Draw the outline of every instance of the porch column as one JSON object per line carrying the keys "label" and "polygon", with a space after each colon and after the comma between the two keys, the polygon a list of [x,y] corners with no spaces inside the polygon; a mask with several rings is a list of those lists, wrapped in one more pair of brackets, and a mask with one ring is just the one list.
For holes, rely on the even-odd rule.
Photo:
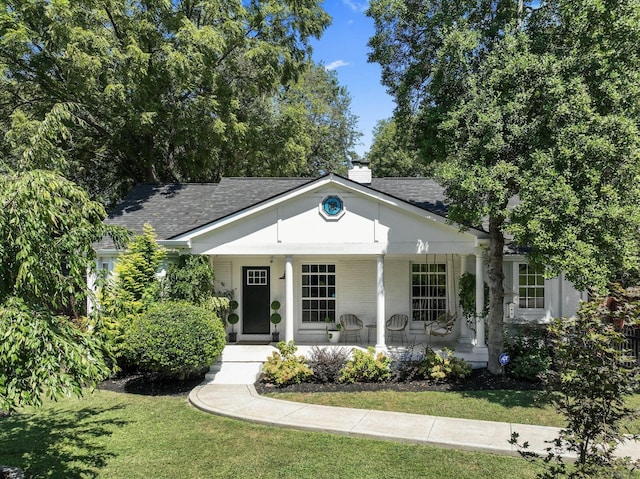
{"label": "porch column", "polygon": [[384,255],[379,255],[377,258],[377,305],[376,309],[377,313],[376,322],[376,329],[377,333],[376,338],[376,349],[381,350],[386,349],[385,334],[385,301],[384,278]]}
{"label": "porch column", "polygon": [[484,282],[483,259],[481,254],[476,254],[476,316],[476,347],[486,347],[485,338],[485,333],[484,318],[480,316],[484,308]]}
{"label": "porch column", "polygon": [[293,260],[292,256],[286,256],[285,259],[285,341],[288,342],[294,340],[294,316],[293,312],[294,308],[293,293]]}
{"label": "porch column", "polygon": [[[460,342],[466,344],[472,344],[474,339],[471,331],[467,322],[467,319],[464,315],[464,311],[460,310],[461,312],[460,318],[457,319],[461,321],[460,326]],[[466,264],[467,255],[460,255],[460,276],[458,277],[458,281],[461,276],[468,271],[467,270]],[[460,287],[459,282],[457,290],[459,295],[461,294]],[[456,298],[454,298],[459,304],[460,298],[459,296]],[[456,278],[454,277],[453,281],[456,281]],[[458,310],[457,306],[455,310]],[[456,290],[454,287],[454,291]]]}

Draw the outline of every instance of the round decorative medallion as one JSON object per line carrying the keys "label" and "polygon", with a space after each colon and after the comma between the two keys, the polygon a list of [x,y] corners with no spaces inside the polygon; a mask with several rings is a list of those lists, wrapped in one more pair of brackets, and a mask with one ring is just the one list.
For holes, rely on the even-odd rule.
{"label": "round decorative medallion", "polygon": [[326,219],[337,219],[344,214],[344,205],[343,201],[340,197],[331,195],[325,198],[320,205],[320,211]]}

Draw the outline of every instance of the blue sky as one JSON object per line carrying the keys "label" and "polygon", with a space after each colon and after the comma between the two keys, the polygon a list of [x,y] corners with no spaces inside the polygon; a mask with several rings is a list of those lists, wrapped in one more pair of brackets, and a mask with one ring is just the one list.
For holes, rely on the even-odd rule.
{"label": "blue sky", "polygon": [[391,117],[395,105],[381,84],[381,71],[378,64],[367,62],[368,49],[367,44],[374,31],[373,21],[364,14],[368,6],[368,2],[363,0],[325,0],[322,7],[333,17],[333,22],[320,39],[313,42],[313,57],[316,62],[321,62],[328,68],[336,71],[340,83],[347,88],[352,99],[351,110],[359,119],[358,129],[363,133],[356,150],[360,155],[369,150],[372,139],[372,131],[379,120]]}

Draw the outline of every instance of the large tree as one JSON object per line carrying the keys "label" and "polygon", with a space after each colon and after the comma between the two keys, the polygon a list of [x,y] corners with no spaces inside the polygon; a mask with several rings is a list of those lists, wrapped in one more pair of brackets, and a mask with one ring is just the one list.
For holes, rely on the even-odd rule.
{"label": "large tree", "polygon": [[2,0],[0,12],[0,128],[0,147],[6,162],[26,168],[51,167],[104,198],[117,197],[134,182],[216,180],[236,167],[223,156],[232,143],[251,141],[248,115],[261,112],[245,110],[245,98],[263,98],[268,102],[281,87],[295,81],[306,69],[310,50],[308,39],[320,36],[331,20],[317,0],[230,0],[144,0],[76,0]]}
{"label": "large tree", "polygon": [[91,245],[105,234],[111,234],[119,245],[125,236],[121,230],[102,224],[106,214],[102,205],[91,201],[84,191],[55,173],[35,170],[24,173],[5,172],[0,174],[0,316],[0,410],[10,410],[19,406],[40,404],[43,395],[55,396],[72,393],[80,394],[84,386],[93,385],[110,372],[102,342],[86,328],[87,324],[79,317],[87,294],[86,276],[95,266],[95,253]]}
{"label": "large tree", "polygon": [[373,141],[370,149],[365,156],[369,160],[372,173],[375,177],[409,177],[424,176],[427,170],[424,163],[420,161],[419,157],[415,149],[411,144],[407,144],[408,138],[398,132],[397,123],[394,118],[380,120],[376,125],[373,131]]}
{"label": "large tree", "polygon": [[246,94],[242,96],[239,110],[243,112],[243,121],[247,129],[233,141],[226,142],[221,153],[230,166],[223,173],[228,176],[315,176],[331,171],[346,173],[348,163],[355,155],[354,147],[360,135],[356,129],[357,118],[350,111],[351,99],[345,87],[339,84],[335,72],[326,70],[324,66],[309,62],[296,80],[278,89],[275,93],[268,95]]}
{"label": "large tree", "polygon": [[[640,7],[633,1],[614,2],[603,15],[599,0],[563,0],[548,2],[485,1],[481,2],[403,2],[380,0],[372,2],[369,12],[376,22],[371,59],[383,65],[383,81],[398,100],[397,118],[413,135],[424,160],[435,164],[436,177],[443,183],[452,202],[450,220],[477,227],[486,219],[490,237],[488,268],[490,292],[489,334],[489,370],[500,372],[498,359],[503,343],[503,251],[507,233],[514,233],[516,243],[528,247],[530,260],[546,266],[548,276],[563,271],[579,287],[604,287],[622,269],[637,268],[640,218],[637,199],[640,170],[638,126],[638,67],[636,47],[640,38]],[[617,49],[635,53],[621,59]],[[520,203],[514,209],[511,200],[518,194]]]}

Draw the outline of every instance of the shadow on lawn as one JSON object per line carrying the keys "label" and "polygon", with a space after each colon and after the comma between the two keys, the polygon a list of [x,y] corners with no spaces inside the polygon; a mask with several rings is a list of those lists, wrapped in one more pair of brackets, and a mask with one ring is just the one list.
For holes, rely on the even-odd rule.
{"label": "shadow on lawn", "polygon": [[478,399],[482,399],[499,405],[506,408],[520,407],[527,408],[538,408],[550,404],[549,399],[542,391],[534,390],[479,390],[475,391],[459,391],[464,397]]}
{"label": "shadow on lawn", "polygon": [[77,411],[41,410],[30,413],[0,417],[0,463],[22,468],[25,472],[25,477],[34,478],[72,479],[98,477],[100,468],[104,467],[108,459],[116,455],[108,450],[96,439],[113,433],[114,429],[127,423],[125,421],[104,417],[111,411],[123,408],[117,406],[110,408],[85,408]]}

